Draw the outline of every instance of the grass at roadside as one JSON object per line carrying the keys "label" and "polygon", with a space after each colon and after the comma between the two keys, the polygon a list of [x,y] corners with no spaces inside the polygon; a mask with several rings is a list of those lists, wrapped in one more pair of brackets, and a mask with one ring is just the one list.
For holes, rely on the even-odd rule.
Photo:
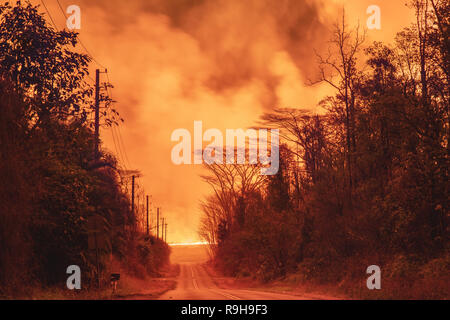
{"label": "grass at roadside", "polygon": [[449,289],[450,277],[444,272],[430,276],[424,275],[423,272],[405,274],[401,275],[392,275],[387,272],[382,277],[381,286],[381,290],[369,290],[366,285],[367,276],[364,273],[358,280],[354,277],[347,277],[336,283],[328,282],[320,282],[319,280],[311,279],[305,280],[304,276],[300,272],[291,274],[279,279],[264,283],[250,277],[237,278],[225,277],[216,270],[211,263],[206,263],[205,267],[207,271],[213,279],[217,286],[224,289],[247,289],[261,291],[266,291],[296,295],[300,295],[312,299],[354,299],[358,300],[393,299],[448,299],[449,295]]}
{"label": "grass at roadside", "polygon": [[310,284],[308,285],[299,285],[298,281],[292,278],[286,278],[265,283],[250,277],[239,277],[241,278],[226,277],[220,274],[220,272],[216,270],[210,262],[205,264],[204,265],[206,270],[217,286],[223,289],[246,289],[259,291],[263,291],[296,295],[305,296],[311,299],[327,300],[328,299],[348,299],[343,293],[337,290],[330,290],[330,288],[325,286],[319,286]]}
{"label": "grass at roadside", "polygon": [[103,300],[126,299],[155,299],[167,291],[176,288],[176,283],[175,278],[179,272],[179,265],[171,265],[161,271],[160,277],[153,277],[139,278],[126,274],[122,274],[115,293],[113,294],[111,286],[106,286],[101,289],[93,289],[69,290],[66,288],[45,288],[32,286],[23,290],[24,294],[14,297],[1,296],[0,299],[39,300]]}
{"label": "grass at roadside", "polygon": [[162,271],[160,278],[137,279],[132,277],[126,277],[122,283],[118,288],[117,291],[112,299],[138,300],[147,299],[155,299],[169,290],[175,289],[176,285],[176,277],[179,273],[179,265],[171,265]]}

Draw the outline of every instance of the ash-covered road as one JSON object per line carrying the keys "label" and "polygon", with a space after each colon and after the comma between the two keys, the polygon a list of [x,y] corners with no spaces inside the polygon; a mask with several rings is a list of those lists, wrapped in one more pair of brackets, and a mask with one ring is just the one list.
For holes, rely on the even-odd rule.
{"label": "ash-covered road", "polygon": [[167,292],[158,298],[161,300],[243,300],[308,300],[313,298],[311,297],[276,293],[260,291],[237,289],[221,289],[217,287],[212,279],[201,264],[189,263],[182,263],[180,266],[180,272],[176,289]]}

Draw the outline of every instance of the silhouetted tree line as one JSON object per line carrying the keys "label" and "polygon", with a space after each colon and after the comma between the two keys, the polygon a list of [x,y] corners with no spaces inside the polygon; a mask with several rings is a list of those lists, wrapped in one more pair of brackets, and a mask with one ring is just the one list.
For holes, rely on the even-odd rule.
{"label": "silhouetted tree line", "polygon": [[319,81],[326,81],[337,93],[322,100],[321,105],[327,112],[318,115],[299,109],[278,109],[261,117],[261,125],[280,129],[283,143],[280,147],[280,170],[276,175],[262,179],[250,165],[207,165],[210,174],[204,177],[216,192],[202,203],[204,214],[200,233],[210,242],[215,262],[229,275],[251,275],[266,280],[297,273],[303,279],[314,279],[326,282],[341,283],[350,278],[364,283],[366,266],[373,264],[380,265],[384,277],[391,279],[406,279],[406,284],[400,281],[388,283],[392,294],[406,295],[415,290],[428,293],[428,297],[448,296],[449,244],[449,157],[450,3],[446,1],[422,1],[409,3],[416,14],[416,23],[398,33],[393,44],[376,43],[364,48],[364,31],[348,28],[344,15],[334,27],[327,56],[318,55]]}
{"label": "silhouetted tree line", "polygon": [[[94,285],[96,266],[95,252],[88,244],[90,230],[89,223],[93,216],[100,217],[103,241],[99,251],[99,264],[102,284],[106,284],[109,279],[107,274],[112,256],[121,262],[127,272],[140,276],[156,273],[161,266],[168,261],[169,249],[161,240],[145,236],[136,231],[136,218],[133,214],[115,155],[101,149],[100,160],[94,159],[94,137],[90,117],[93,111],[93,86],[86,82],[90,57],[75,51],[77,36],[72,32],[56,30],[48,24],[36,6],[18,1],[15,5],[5,3],[0,6],[0,296],[8,297],[33,295],[33,288],[54,286],[64,290],[67,278],[66,269],[71,264],[80,265],[82,273],[82,287],[86,289]],[[107,96],[103,96],[105,107],[102,111],[103,122],[113,126],[120,119]]]}

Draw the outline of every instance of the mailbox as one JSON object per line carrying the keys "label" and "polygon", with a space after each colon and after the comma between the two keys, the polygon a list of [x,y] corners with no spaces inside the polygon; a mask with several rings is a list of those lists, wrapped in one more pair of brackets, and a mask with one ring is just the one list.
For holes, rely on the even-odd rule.
{"label": "mailbox", "polygon": [[110,278],[111,281],[116,281],[120,280],[120,274],[118,273],[111,273]]}

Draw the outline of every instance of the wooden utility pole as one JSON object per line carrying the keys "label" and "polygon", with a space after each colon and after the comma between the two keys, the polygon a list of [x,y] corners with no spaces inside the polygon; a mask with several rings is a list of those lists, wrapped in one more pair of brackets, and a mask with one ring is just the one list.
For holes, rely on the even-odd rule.
{"label": "wooden utility pole", "polygon": [[102,72],[98,69],[96,69],[95,84],[95,110],[94,131],[94,161],[98,161],[100,157],[99,147],[100,143],[99,131],[100,125],[100,101],[101,103],[100,94],[100,73],[107,73],[107,69],[105,69]]}
{"label": "wooden utility pole", "polygon": [[162,236],[161,234],[161,238],[164,242],[164,228],[165,218],[162,218],[161,230],[162,228],[161,232]]}
{"label": "wooden utility pole", "polygon": [[[95,87],[95,108],[94,131],[94,161],[98,161],[100,157],[99,148],[99,126],[100,120],[99,122],[100,114],[99,110],[100,108],[100,70],[96,68]],[[96,276],[97,288],[100,288],[100,276],[99,263],[98,240],[98,228],[99,228],[98,224],[97,217],[91,218],[93,225],[95,253],[96,259]]]}
{"label": "wooden utility pole", "polygon": [[165,238],[164,240],[167,244],[167,228],[168,224],[166,222],[165,225],[165,234],[164,232]]}
{"label": "wooden utility pole", "polygon": [[95,244],[96,262],[96,276],[97,288],[100,288],[100,278],[99,259],[98,244],[97,233],[98,227],[95,220],[94,224],[95,226],[94,238]]}
{"label": "wooden utility pole", "polygon": [[100,94],[100,70],[96,68],[96,73],[95,94],[95,121],[94,142],[94,160],[98,161],[99,157],[99,116]]}
{"label": "wooden utility pole", "polygon": [[147,194],[146,199],[146,230],[148,236],[149,234],[149,197]]}
{"label": "wooden utility pole", "polygon": [[160,213],[160,209],[158,206],[157,211],[157,237],[159,240],[159,219]]}
{"label": "wooden utility pole", "polygon": [[135,217],[134,201],[135,195],[135,175],[132,175],[132,191],[131,208],[133,220]]}

